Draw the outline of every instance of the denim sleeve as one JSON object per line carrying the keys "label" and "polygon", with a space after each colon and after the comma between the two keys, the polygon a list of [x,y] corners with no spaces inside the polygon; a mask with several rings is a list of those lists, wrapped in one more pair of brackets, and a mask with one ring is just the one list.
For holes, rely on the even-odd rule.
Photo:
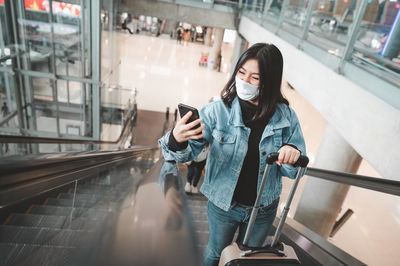
{"label": "denim sleeve", "polygon": [[186,162],[194,160],[197,156],[202,150],[204,146],[209,140],[211,135],[210,126],[212,123],[212,121],[209,110],[209,108],[207,105],[200,110],[200,117],[205,125],[205,135],[202,142],[191,140],[189,140],[186,148],[180,150],[174,151],[170,149],[168,145],[170,137],[171,131],[167,132],[162,138],[160,138],[158,142],[161,147],[164,158],[167,161]]}
{"label": "denim sleeve", "polygon": [[[302,155],[306,155],[306,147],[303,135],[299,121],[296,114],[295,113],[290,107],[289,110],[290,116],[289,114],[290,127],[286,129],[284,134],[283,135],[283,143],[288,144],[286,145],[294,146],[300,151]],[[281,170],[282,175],[286,176],[290,178],[295,178],[296,172],[297,174],[298,167],[293,167],[295,166],[285,164],[280,167],[280,172]]]}

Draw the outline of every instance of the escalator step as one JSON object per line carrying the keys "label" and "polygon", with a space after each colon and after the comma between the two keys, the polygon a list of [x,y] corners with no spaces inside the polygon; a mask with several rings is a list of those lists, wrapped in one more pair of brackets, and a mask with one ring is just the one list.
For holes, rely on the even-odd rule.
{"label": "escalator step", "polygon": [[93,238],[94,232],[76,231],[70,230],[69,233],[69,239],[70,243],[72,243],[77,247],[78,247],[82,244],[81,243]]}
{"label": "escalator step", "polygon": [[195,231],[195,234],[198,246],[199,245],[207,245],[209,238],[209,234],[208,230],[206,231]]}
{"label": "escalator step", "polygon": [[11,218],[7,224],[8,225],[26,226],[33,227],[37,227],[40,223],[43,217],[42,215],[38,215],[22,214],[15,213],[13,217]]}
{"label": "escalator step", "polygon": [[0,226],[0,235],[5,235],[9,236],[8,240],[2,237],[0,239],[0,243],[29,244],[33,245],[48,246],[71,247],[79,247],[81,243],[90,239],[94,232],[88,232],[80,230],[61,229],[45,228],[34,228],[11,226]]}
{"label": "escalator step", "polygon": [[70,218],[65,216],[56,216],[45,215],[42,219],[38,226],[38,227],[45,228],[53,228],[58,229],[65,228],[65,226],[69,224]]}
{"label": "escalator step", "polygon": [[0,226],[0,242],[6,243],[10,243],[14,242],[14,240],[19,233],[20,232],[20,228],[16,227],[2,226]]}
{"label": "escalator step", "polygon": [[69,254],[76,249],[71,248],[53,247],[45,246],[27,245],[23,245],[19,252],[10,258],[7,263],[9,265],[67,265]]}
{"label": "escalator step", "polygon": [[[113,196],[107,195],[99,195],[87,194],[80,192],[79,192],[75,194],[75,200],[82,200],[95,201],[95,202],[100,200],[111,201],[117,201],[120,199],[120,195],[111,195]],[[59,199],[73,199],[74,195],[71,193],[72,194],[65,193],[61,193]]]}
{"label": "escalator step", "polygon": [[90,238],[92,233],[87,232],[83,231],[69,230],[51,229],[45,228],[41,230],[39,234],[35,244],[42,245],[52,246],[75,247],[79,247],[81,242],[86,240]]}
{"label": "escalator step", "polygon": [[15,256],[16,253],[17,255],[22,248],[22,245],[17,245],[9,243],[6,244],[0,243],[0,265],[10,265],[10,263],[8,263],[11,257]]}
{"label": "escalator step", "polygon": [[201,221],[193,220],[193,228],[196,230],[204,231],[208,231],[209,229],[208,222],[206,221]]}
{"label": "escalator step", "polygon": [[54,206],[67,207],[71,207],[73,203],[75,207],[90,208],[95,208],[106,209],[113,208],[117,207],[115,203],[101,199],[97,201],[91,200],[80,200],[74,199],[76,200],[70,199],[60,199],[50,198],[46,200],[48,201],[47,202],[46,206]]}
{"label": "escalator step", "polygon": [[[71,221],[69,216],[54,216],[31,214],[15,214],[14,216],[7,225],[23,226],[28,227],[51,228],[60,229],[65,228],[69,228],[75,230],[88,230],[94,227],[99,221],[99,220],[86,217],[74,217]],[[32,223],[32,219],[39,222]]]}
{"label": "escalator step", "polygon": [[190,208],[191,212],[204,213],[206,215],[207,215],[207,211],[206,207],[202,206],[193,205],[189,205],[189,210]]}
{"label": "escalator step", "polygon": [[74,208],[68,207],[48,206],[34,205],[30,212],[32,214],[53,215],[67,216],[71,215],[71,211],[73,217],[82,217],[99,218],[103,218],[108,214],[107,209],[93,208]]}
{"label": "escalator step", "polygon": [[73,201],[73,199],[62,199],[48,198],[46,201],[46,206],[54,206],[71,207],[73,202],[74,206],[75,207],[86,207],[86,205],[89,205],[90,207],[90,202],[83,200],[76,199]]}
{"label": "escalator step", "polygon": [[13,239],[14,243],[30,244],[34,244],[39,234],[41,229],[24,227],[20,227],[19,229],[20,231],[18,235]]}

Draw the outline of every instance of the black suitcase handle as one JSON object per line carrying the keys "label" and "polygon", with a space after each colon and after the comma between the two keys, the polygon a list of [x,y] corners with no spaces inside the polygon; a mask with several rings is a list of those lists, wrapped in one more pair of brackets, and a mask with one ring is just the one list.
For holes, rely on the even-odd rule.
{"label": "black suitcase handle", "polygon": [[[298,159],[296,163],[294,165],[295,167],[299,166],[303,168],[307,166],[309,161],[308,157],[303,155],[301,155]],[[278,152],[272,152],[274,153],[270,153],[267,157],[267,164],[271,165],[272,164],[276,161],[278,160],[279,154]]]}

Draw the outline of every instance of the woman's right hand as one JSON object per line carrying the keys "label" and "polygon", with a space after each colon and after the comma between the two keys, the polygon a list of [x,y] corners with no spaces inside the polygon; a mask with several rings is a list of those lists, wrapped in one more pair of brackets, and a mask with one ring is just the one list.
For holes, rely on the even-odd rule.
{"label": "woman's right hand", "polygon": [[197,140],[203,138],[205,134],[204,129],[205,125],[201,124],[199,128],[193,129],[193,127],[201,123],[201,119],[198,119],[194,121],[187,124],[186,124],[190,117],[191,117],[192,113],[190,110],[189,112],[180,119],[177,122],[174,128],[172,133],[175,139],[178,143],[182,143],[191,139]]}

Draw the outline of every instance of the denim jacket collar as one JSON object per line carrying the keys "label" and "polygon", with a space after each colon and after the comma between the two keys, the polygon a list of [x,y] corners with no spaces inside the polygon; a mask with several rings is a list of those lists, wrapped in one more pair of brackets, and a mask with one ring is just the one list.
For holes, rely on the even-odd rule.
{"label": "denim jacket collar", "polygon": [[238,97],[235,97],[235,98],[232,103],[230,112],[230,116],[228,121],[228,125],[229,124],[234,126],[245,127],[245,125],[243,121],[242,114]]}
{"label": "denim jacket collar", "polygon": [[[289,112],[282,108],[282,104],[278,104],[277,109],[271,118],[265,130],[263,136],[266,132],[265,131],[271,132],[272,133],[268,135],[274,134],[272,132],[273,129],[285,128],[290,126],[290,123],[285,114],[285,112]],[[245,127],[245,125],[243,121],[242,114],[238,97],[234,97],[236,98],[233,100],[228,123],[229,124],[234,126]]]}

